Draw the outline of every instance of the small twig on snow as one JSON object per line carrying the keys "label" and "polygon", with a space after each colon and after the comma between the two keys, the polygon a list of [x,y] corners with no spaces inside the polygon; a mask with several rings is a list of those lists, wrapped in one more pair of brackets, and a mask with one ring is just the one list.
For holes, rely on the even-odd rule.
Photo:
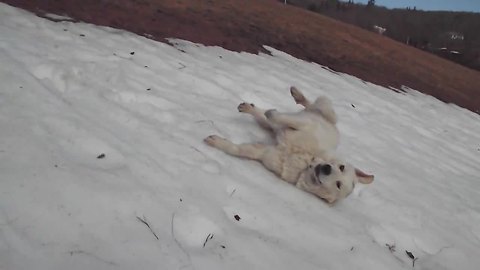
{"label": "small twig on snow", "polygon": [[196,123],[203,123],[207,122],[211,124],[212,125],[214,125],[214,122],[211,120],[200,120],[193,122]]}
{"label": "small twig on snow", "polygon": [[200,123],[210,123],[212,127],[216,130],[221,133],[217,127],[216,126],[214,122],[215,121],[209,120],[200,120],[193,122],[197,124]]}
{"label": "small twig on snow", "polygon": [[146,220],[145,216],[144,215],[143,219],[137,216],[137,219],[148,227],[157,240],[159,240],[159,238],[153,230]]}
{"label": "small twig on snow", "polygon": [[396,245],[394,244],[391,245],[387,243],[386,246],[388,247],[389,251],[393,253],[393,252],[397,251],[394,249],[396,249]]}
{"label": "small twig on snow", "polygon": [[205,247],[205,246],[208,241],[209,240],[213,239],[214,234],[210,233],[209,233],[206,238],[204,242],[203,247]]}
{"label": "small twig on snow", "polygon": [[200,150],[193,146],[191,146],[189,147],[199,153],[203,154]]}
{"label": "small twig on snow", "polygon": [[415,257],[412,252],[410,252],[406,250],[405,251],[406,253],[409,258],[412,259],[412,267],[416,266],[415,265],[415,261],[418,260],[418,257]]}

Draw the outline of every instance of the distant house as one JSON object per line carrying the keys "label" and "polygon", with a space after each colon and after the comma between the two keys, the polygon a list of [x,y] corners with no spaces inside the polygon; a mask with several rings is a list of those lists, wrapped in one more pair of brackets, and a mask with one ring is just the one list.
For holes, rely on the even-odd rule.
{"label": "distant house", "polygon": [[451,31],[446,33],[446,36],[452,40],[464,40],[464,35],[460,33]]}
{"label": "distant house", "polygon": [[437,52],[441,52],[442,54],[455,55],[457,56],[462,54],[465,48],[464,35],[461,33],[453,31],[449,31],[441,34],[433,40],[433,47]]}
{"label": "distant house", "polygon": [[376,25],[373,26],[373,31],[381,35],[383,35],[386,31],[387,29],[383,27]]}

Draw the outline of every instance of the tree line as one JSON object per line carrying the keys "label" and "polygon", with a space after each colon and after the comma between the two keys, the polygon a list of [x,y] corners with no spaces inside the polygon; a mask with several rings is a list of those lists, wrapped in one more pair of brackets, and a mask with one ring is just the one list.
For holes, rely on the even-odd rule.
{"label": "tree line", "polygon": [[444,11],[425,11],[419,10],[415,7],[408,7],[401,9],[389,9],[376,5],[375,0],[369,0],[366,4],[356,3],[352,0],[345,1],[333,0],[288,0],[287,3],[295,6],[304,8],[359,27],[372,31],[375,25],[382,27],[387,29],[384,35],[398,41],[438,55],[474,69],[480,70],[480,13]]}

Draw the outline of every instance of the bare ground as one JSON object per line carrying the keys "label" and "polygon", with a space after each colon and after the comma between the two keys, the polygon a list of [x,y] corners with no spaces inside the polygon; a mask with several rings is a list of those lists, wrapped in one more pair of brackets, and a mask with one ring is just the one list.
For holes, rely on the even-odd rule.
{"label": "bare ground", "polygon": [[480,72],[462,66],[371,32],[301,9],[284,5],[274,0],[0,0],[5,3],[31,11],[41,16],[46,13],[66,15],[80,21],[123,29],[161,41],[172,37],[184,39],[208,45],[218,45],[230,50],[256,53],[262,50],[262,45],[268,45],[300,58],[327,66],[334,70],[347,73],[368,81],[385,86],[399,87],[405,85],[436,97],[442,101],[454,103],[475,112],[480,113]]}

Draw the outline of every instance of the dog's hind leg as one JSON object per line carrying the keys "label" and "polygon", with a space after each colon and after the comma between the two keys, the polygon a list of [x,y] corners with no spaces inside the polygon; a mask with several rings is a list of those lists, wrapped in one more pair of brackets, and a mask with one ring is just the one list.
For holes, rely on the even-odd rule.
{"label": "dog's hind leg", "polygon": [[211,135],[204,139],[205,143],[222,151],[230,155],[255,160],[261,161],[266,151],[269,146],[262,144],[235,144],[228,140],[215,135]]}
{"label": "dog's hind leg", "polygon": [[305,109],[308,110],[313,110],[321,113],[327,120],[333,124],[337,124],[337,117],[335,111],[334,111],[332,103],[330,99],[324,96],[320,96],[310,106]]}
{"label": "dog's hind leg", "polygon": [[253,116],[257,123],[263,128],[269,131],[273,131],[274,129],[271,124],[265,116],[265,110],[263,110],[250,103],[242,103],[238,105],[238,111],[243,113],[247,113]]}
{"label": "dog's hind leg", "polygon": [[294,129],[300,129],[308,124],[302,116],[290,113],[280,113],[275,110],[266,110],[265,115],[268,120],[272,126],[286,127]]}
{"label": "dog's hind leg", "polygon": [[296,103],[301,105],[305,107],[305,108],[311,105],[311,102],[305,97],[301,91],[296,88],[297,87],[292,86],[290,89],[290,92]]}
{"label": "dog's hind leg", "polygon": [[305,107],[306,110],[314,110],[319,112],[329,121],[335,125],[337,121],[337,117],[333,108],[332,103],[327,97],[323,96],[318,97],[313,103],[306,98],[296,87],[292,86],[290,89],[291,94],[297,104],[300,104]]}

